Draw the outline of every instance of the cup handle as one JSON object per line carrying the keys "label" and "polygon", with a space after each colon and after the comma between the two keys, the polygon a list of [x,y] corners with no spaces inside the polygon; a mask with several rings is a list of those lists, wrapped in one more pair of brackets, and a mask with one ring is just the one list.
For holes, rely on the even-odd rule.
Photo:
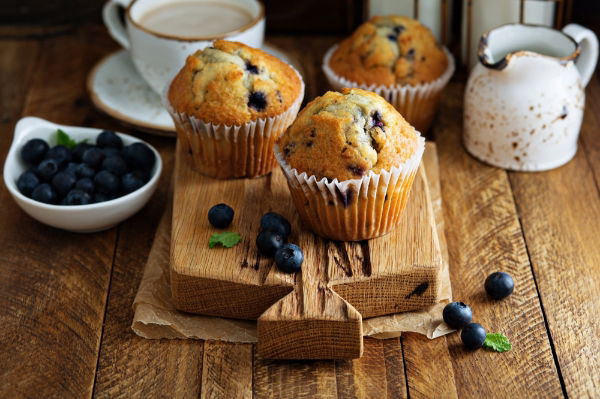
{"label": "cup handle", "polygon": [[565,26],[562,31],[573,38],[580,46],[581,52],[576,62],[576,65],[579,71],[583,85],[586,86],[591,78],[596,66],[599,50],[598,39],[594,32],[578,24],[570,24]]}
{"label": "cup handle", "polygon": [[105,3],[102,14],[104,23],[106,26],[111,37],[126,49],[130,48],[129,39],[127,35],[126,29],[120,18],[119,11],[119,7],[127,7],[131,0],[110,0]]}

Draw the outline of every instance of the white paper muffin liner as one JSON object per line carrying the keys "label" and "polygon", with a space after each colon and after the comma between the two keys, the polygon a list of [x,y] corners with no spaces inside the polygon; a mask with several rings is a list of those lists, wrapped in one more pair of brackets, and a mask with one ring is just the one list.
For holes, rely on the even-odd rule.
{"label": "white paper muffin liner", "polygon": [[239,125],[212,124],[182,112],[175,111],[168,101],[169,84],[163,93],[163,104],[173,119],[177,132],[178,140],[191,157],[193,168],[199,172],[211,177],[224,179],[231,178],[254,177],[264,175],[270,172],[276,164],[273,149],[276,141],[294,121],[304,98],[304,92],[305,86],[301,76],[291,65],[301,82],[301,88],[298,96],[289,108],[280,114],[272,117],[262,118]]}
{"label": "white paper muffin liner", "polygon": [[402,164],[377,173],[370,171],[364,176],[360,178],[341,181],[337,179],[330,180],[326,178],[317,179],[315,175],[309,175],[305,172],[300,173],[286,162],[277,145],[275,147],[275,155],[286,177],[295,206],[303,222],[317,234],[330,239],[344,241],[358,241],[381,236],[391,231],[397,224],[406,205],[412,184],[419,167],[425,147],[425,140],[417,131],[418,139],[417,148],[412,156]]}
{"label": "white paper muffin liner", "polygon": [[430,126],[436,111],[443,90],[449,81],[455,70],[455,63],[452,55],[445,46],[442,48],[448,59],[448,66],[444,73],[437,79],[426,83],[415,85],[399,85],[389,86],[370,84],[372,85],[360,84],[347,79],[335,73],[329,65],[330,59],[338,45],[333,45],[324,56],[322,68],[329,83],[335,90],[339,91],[343,88],[358,88],[375,92],[395,107],[405,119],[419,131],[426,132]]}

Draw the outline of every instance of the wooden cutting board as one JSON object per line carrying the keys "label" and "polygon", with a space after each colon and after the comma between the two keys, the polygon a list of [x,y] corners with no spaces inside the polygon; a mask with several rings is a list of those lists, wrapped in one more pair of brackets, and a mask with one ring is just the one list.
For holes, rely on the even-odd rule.
{"label": "wooden cutting board", "polygon": [[[320,238],[302,226],[293,205],[283,173],[278,168],[269,176],[254,179],[216,180],[200,175],[190,168],[189,155],[178,145],[176,161],[171,252],[171,285],[173,300],[178,310],[228,318],[257,319],[259,355],[268,358],[295,359],[339,359],[360,357],[362,353],[362,319],[424,308],[438,301],[439,272],[442,260],[426,178],[422,165],[414,181],[411,195],[399,226],[386,236],[362,242],[339,242]],[[305,258],[301,272],[294,275],[279,273],[272,259],[259,256],[255,243],[261,216],[268,211],[278,212],[290,220],[293,230],[289,240],[302,248]],[[209,236],[218,231],[209,224],[207,217],[208,209],[218,203],[228,203],[235,211],[234,221],[227,231],[239,232],[243,240],[233,248],[208,248]]]}

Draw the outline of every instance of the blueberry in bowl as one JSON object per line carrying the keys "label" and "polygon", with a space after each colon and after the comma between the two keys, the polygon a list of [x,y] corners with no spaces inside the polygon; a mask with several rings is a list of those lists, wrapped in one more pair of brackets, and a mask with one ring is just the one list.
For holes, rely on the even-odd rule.
{"label": "blueberry in bowl", "polygon": [[12,144],[4,164],[4,182],[15,201],[25,212],[42,223],[62,229],[77,232],[94,232],[110,228],[139,211],[148,201],[156,189],[162,168],[161,157],[152,146],[132,136],[101,129],[58,125],[39,118],[25,117],[17,123]]}

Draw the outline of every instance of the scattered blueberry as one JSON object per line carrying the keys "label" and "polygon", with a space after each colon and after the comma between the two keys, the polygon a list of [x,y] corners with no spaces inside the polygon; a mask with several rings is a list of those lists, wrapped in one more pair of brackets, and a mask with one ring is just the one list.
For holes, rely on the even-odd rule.
{"label": "scattered blueberry", "polygon": [[93,146],[87,143],[78,143],[74,148],[72,152],[73,152],[73,156],[76,161],[81,162],[83,154],[86,150],[92,147]]}
{"label": "scattered blueberry", "polygon": [[122,190],[124,194],[128,194],[142,187],[145,183],[144,179],[142,178],[141,173],[137,173],[137,171],[133,171],[135,172],[131,172],[124,174],[121,178],[121,184]]}
{"label": "scattered blueberry", "polygon": [[472,321],[472,311],[469,306],[462,302],[453,302],[446,305],[443,310],[443,318],[446,324],[452,328],[456,329],[460,329]]}
{"label": "scattered blueberry", "polygon": [[108,195],[115,194],[119,191],[120,182],[118,178],[113,174],[107,171],[103,170],[103,171],[98,172],[94,178],[94,183],[98,191],[104,193]]}
{"label": "scattered blueberry", "polygon": [[74,174],[69,173],[65,171],[60,171],[53,177],[52,182],[52,186],[56,191],[60,198],[65,196],[71,189],[75,184],[77,180]]}
{"label": "scattered blueberry", "polygon": [[262,230],[258,235],[256,239],[256,244],[260,254],[267,257],[273,257],[279,248],[280,249],[285,243],[284,237],[277,232],[269,230]]}
{"label": "scattered blueberry", "polygon": [[285,273],[294,273],[300,271],[304,258],[302,250],[297,245],[293,244],[285,244],[275,252],[275,261],[277,268],[281,271]]}
{"label": "scattered blueberry", "polygon": [[128,169],[127,164],[121,156],[112,156],[104,159],[102,163],[102,169],[111,172],[117,176],[121,176],[127,173]]}
{"label": "scattered blueberry", "polygon": [[486,291],[490,297],[497,300],[502,299],[508,296],[513,292],[514,288],[514,282],[511,276],[504,272],[494,272],[487,277],[484,285]]}
{"label": "scattered blueberry", "polygon": [[39,139],[31,139],[22,147],[21,152],[21,159],[26,163],[30,165],[34,165],[39,163],[46,155],[49,149],[48,145],[45,140]]}
{"label": "scattered blueberry", "polygon": [[145,144],[140,142],[137,142],[123,148],[123,155],[125,160],[129,166],[133,169],[140,169],[148,171],[151,171],[156,161],[154,152]]}
{"label": "scattered blueberry", "polygon": [[88,165],[84,163],[80,163],[77,167],[75,171],[76,176],[79,178],[92,178],[94,177],[96,173],[94,169]]}
{"label": "scattered blueberry", "polygon": [[61,167],[72,161],[73,157],[72,152],[66,147],[61,145],[57,145],[49,149],[45,157],[47,159],[53,159],[57,161]]}
{"label": "scattered blueberry", "polygon": [[57,202],[57,193],[48,183],[44,183],[37,186],[33,191],[31,197],[33,200],[49,204],[53,204]]}
{"label": "scattered blueberry", "polygon": [[86,205],[91,203],[92,201],[91,195],[82,190],[76,188],[71,190],[70,190],[65,198],[65,205]]}
{"label": "scattered blueberry", "polygon": [[37,174],[42,180],[47,181],[51,180],[54,175],[58,172],[59,168],[59,162],[54,159],[46,159],[41,161],[36,170]]}
{"label": "scattered blueberry", "polygon": [[258,111],[262,111],[266,108],[267,102],[267,101],[266,97],[264,93],[260,91],[257,91],[253,92],[249,95],[248,106],[249,107],[253,108]]}
{"label": "scattered blueberry", "polygon": [[31,170],[27,170],[20,175],[17,181],[17,186],[20,192],[27,197],[31,197],[33,191],[40,183],[39,179],[35,173]]}
{"label": "scattered blueberry", "polygon": [[111,131],[104,130],[97,136],[96,143],[99,147],[111,147],[119,149],[123,147],[123,143],[120,137],[115,133]]}
{"label": "scattered blueberry", "polygon": [[75,184],[75,188],[86,192],[91,195],[93,192],[95,188],[95,186],[91,178],[86,177],[78,180]]}
{"label": "scattered blueberry", "polygon": [[285,242],[288,238],[291,233],[291,224],[286,218],[279,214],[274,212],[268,212],[261,217],[260,224],[260,231],[268,230],[273,231],[281,235]]}
{"label": "scattered blueberry", "polygon": [[461,339],[465,347],[469,349],[475,349],[480,348],[483,344],[485,340],[486,336],[486,332],[484,328],[480,324],[476,323],[470,323],[463,327],[461,334]]}
{"label": "scattered blueberry", "polygon": [[234,211],[229,205],[222,203],[212,206],[208,212],[208,219],[211,225],[215,227],[220,229],[228,227],[231,223],[234,217]]}
{"label": "scattered blueberry", "polygon": [[103,152],[100,148],[96,147],[92,147],[86,150],[85,150],[82,156],[82,162],[95,169],[97,169],[101,166],[103,159],[104,161],[105,156]]}

